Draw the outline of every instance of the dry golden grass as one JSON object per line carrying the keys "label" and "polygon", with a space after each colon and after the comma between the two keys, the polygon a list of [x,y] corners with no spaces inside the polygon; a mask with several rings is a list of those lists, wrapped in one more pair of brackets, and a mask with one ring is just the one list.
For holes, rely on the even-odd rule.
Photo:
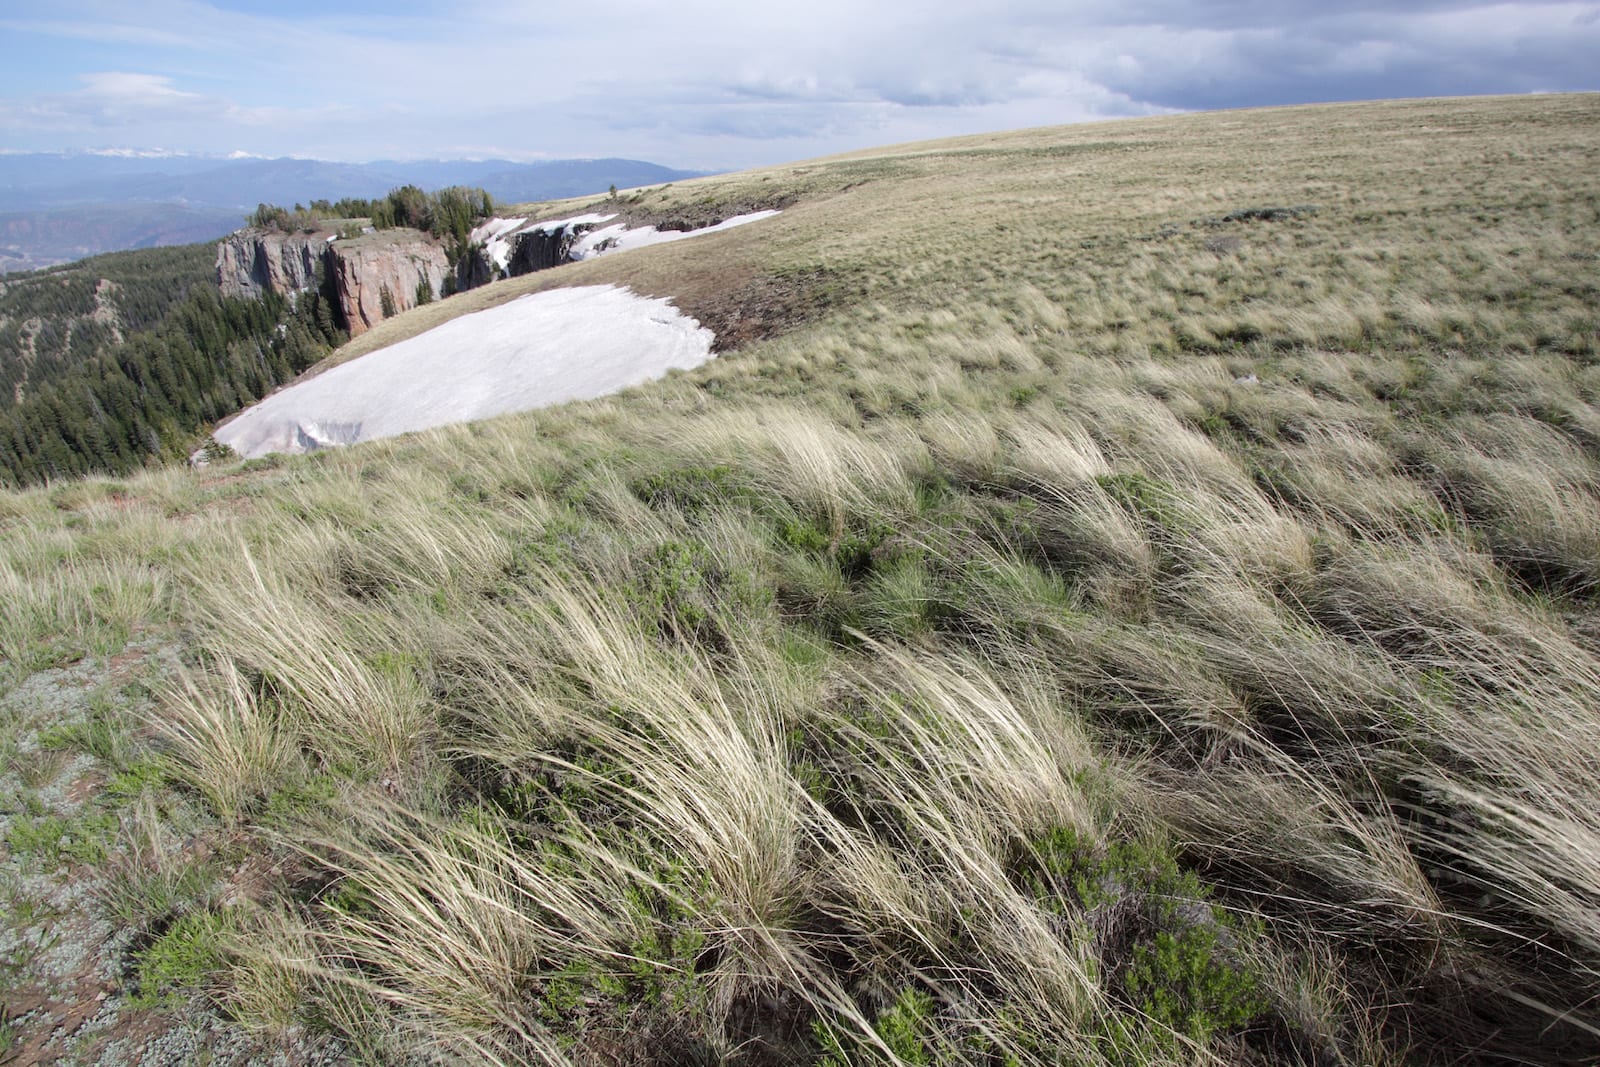
{"label": "dry golden grass", "polygon": [[1367,104],[1175,117],[909,145],[649,190],[641,211],[793,198],[781,216],[755,227],[558,269],[430,305],[374,329],[343,357],[536,287],[606,281],[723,312],[728,294],[764,294],[778,310],[718,360],[617,397],[295,459],[65,485],[0,497],[6,685],[59,658],[115,650],[133,631],[171,630],[192,653],[157,714],[168,774],[288,873],[250,898],[215,991],[243,1025],[270,1035],[309,1022],[376,1060],[585,1063],[1589,1063],[1600,1057],[1600,771],[1600,207],[1600,100],[1584,96]]}

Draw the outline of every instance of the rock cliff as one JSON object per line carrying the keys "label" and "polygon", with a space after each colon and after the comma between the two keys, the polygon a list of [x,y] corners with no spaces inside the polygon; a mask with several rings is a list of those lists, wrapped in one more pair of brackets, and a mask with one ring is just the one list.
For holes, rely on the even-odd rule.
{"label": "rock cliff", "polygon": [[343,238],[327,231],[293,234],[255,229],[240,230],[219,244],[217,264],[219,286],[225,296],[258,297],[269,291],[288,295],[316,288],[330,301],[339,324],[354,338],[386,318],[424,302],[481,286],[500,278],[518,276],[616,250],[641,247],[739,225],[778,213],[770,209],[724,218],[699,229],[675,229],[690,224],[677,218],[632,229],[615,214],[587,214],[565,219],[536,221],[525,218],[491,218],[481,223],[452,259],[441,240],[415,229],[393,228]]}
{"label": "rock cliff", "polygon": [[456,289],[463,291],[499,278],[514,277],[558,266],[582,256],[577,253],[588,234],[601,222],[614,216],[591,214],[563,220],[535,221],[525,218],[490,218],[471,231],[468,249],[457,261]]}
{"label": "rock cliff", "polygon": [[455,267],[454,286],[455,292],[464,292],[487,284],[503,276],[501,269],[491,261],[483,249],[475,245],[458,257]]}
{"label": "rock cliff", "polygon": [[218,244],[217,280],[223,296],[258,299],[268,291],[289,296],[321,286],[332,302],[340,324],[355,338],[384,318],[415,306],[423,294],[429,300],[443,295],[445,279],[452,273],[445,250],[439,240],[414,229],[392,229],[339,240],[329,231],[289,234],[259,229],[244,229],[231,235]]}
{"label": "rock cliff", "polygon": [[255,228],[236,232],[223,240],[218,247],[217,270],[220,289],[225,297],[258,299],[269,291],[287,295],[315,287],[317,263],[327,247],[329,232],[284,234]]}
{"label": "rock cliff", "polygon": [[593,228],[592,224],[571,224],[532,229],[517,233],[512,237],[507,269],[510,276],[514,277],[554,267],[567,262],[572,258],[572,251],[577,242]]}
{"label": "rock cliff", "polygon": [[443,295],[445,279],[452,274],[446,251],[440,242],[419,231],[398,228],[328,245],[326,275],[345,326],[353,339],[383,319]]}

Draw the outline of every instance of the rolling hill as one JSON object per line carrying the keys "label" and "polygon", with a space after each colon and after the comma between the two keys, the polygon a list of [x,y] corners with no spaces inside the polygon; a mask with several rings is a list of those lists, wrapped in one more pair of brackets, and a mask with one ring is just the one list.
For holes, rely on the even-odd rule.
{"label": "rolling hill", "polygon": [[[331,358],[344,363],[534,292],[597,285],[665,299],[717,333],[716,359],[609,397],[340,448],[0,493],[0,813],[7,912],[0,1045],[26,1059],[242,1063],[265,1049],[290,1061],[636,1064],[1592,1064],[1600,1052],[1600,97],[1533,97],[1354,104],[1164,117],[898,146],[639,191],[627,207],[639,219],[695,221],[781,202],[782,213],[752,226],[596,258],[488,285],[384,320]],[[593,207],[593,197],[537,205],[552,218]]]}

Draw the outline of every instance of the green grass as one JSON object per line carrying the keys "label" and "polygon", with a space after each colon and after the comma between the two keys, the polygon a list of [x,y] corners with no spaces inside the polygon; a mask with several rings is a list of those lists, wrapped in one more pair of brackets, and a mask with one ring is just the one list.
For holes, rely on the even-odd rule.
{"label": "green grass", "polygon": [[0,1064],[4,1064],[14,1062],[20,1042],[20,1036],[15,1023],[7,1006],[0,1004]]}
{"label": "green grass", "polygon": [[115,819],[104,813],[86,813],[72,818],[56,815],[24,816],[13,819],[5,838],[5,844],[10,853],[26,857],[42,869],[48,870],[67,862],[95,864],[105,861],[108,841],[115,829]]}
{"label": "green grass", "polygon": [[[93,717],[51,739],[110,764],[121,821],[101,864],[119,875],[103,905],[157,933],[136,964],[142,989],[206,989],[263,1041],[311,1025],[375,1061],[1121,1064],[1591,1061],[1600,1056],[1600,771],[1600,521],[1599,104],[1590,96],[1353,105],[1176,117],[968,138],[687,182],[642,195],[640,211],[793,199],[752,244],[734,232],[583,263],[436,302],[377,327],[343,356],[541,285],[615,281],[718,315],[741,293],[765,324],[706,366],[607,399],[305,457],[69,485],[0,497],[7,685],[43,666],[159,629],[185,648],[148,721],[152,755]],[[208,842],[271,860],[245,905],[227,911],[156,831],[188,803],[216,817]]]}
{"label": "green grass", "polygon": [[191,994],[201,987],[209,975],[221,969],[225,959],[225,938],[234,923],[226,913],[193,912],[179,917],[172,922],[147,946],[136,953],[136,1002],[143,1006],[155,1006],[167,998]]}

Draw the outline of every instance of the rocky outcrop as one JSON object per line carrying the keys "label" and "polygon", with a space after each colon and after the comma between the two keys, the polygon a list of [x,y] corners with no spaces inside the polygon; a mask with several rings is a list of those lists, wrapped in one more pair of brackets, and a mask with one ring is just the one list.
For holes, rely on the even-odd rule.
{"label": "rocky outcrop", "polygon": [[482,246],[473,245],[457,258],[454,270],[454,291],[461,292],[480,287],[502,277],[500,270],[491,260]]}
{"label": "rocky outcrop", "polygon": [[531,222],[523,218],[490,218],[472,231],[467,248],[456,261],[454,285],[456,291],[465,291],[499,279],[519,276],[558,266],[575,259],[574,249],[604,215],[548,222]]}
{"label": "rocky outcrop", "polygon": [[339,324],[354,339],[385,318],[431,300],[478,287],[504,277],[516,277],[616,250],[645,246],[758,220],[777,211],[768,210],[727,218],[702,229],[661,230],[652,224],[631,230],[613,214],[592,213],[559,220],[531,221],[526,218],[490,218],[479,225],[452,258],[440,239],[413,229],[397,228],[339,237],[326,231],[292,234],[256,229],[239,231],[219,244],[217,267],[220,288],[226,296],[259,297],[268,291],[288,295],[318,287],[331,304]]}
{"label": "rocky outcrop", "polygon": [[444,247],[437,239],[414,229],[391,229],[337,240],[329,231],[287,234],[272,230],[248,229],[231,234],[219,244],[217,261],[218,283],[223,296],[258,299],[268,292],[289,296],[321,287],[332,302],[339,324],[354,338],[384,318],[416,306],[421,296],[431,300],[445,295],[445,279],[453,274]]}
{"label": "rocky outcrop", "polygon": [[573,259],[573,246],[595,225],[590,222],[558,222],[519,229],[527,223],[521,219],[491,219],[472,233],[472,242],[456,263],[454,290],[463,293],[503,278],[517,278],[538,270],[549,270]]}
{"label": "rocky outcrop", "polygon": [[344,325],[353,339],[387,317],[443,295],[445,279],[453,274],[445,250],[440,242],[419,231],[398,229],[335,242],[327,247],[326,276]]}
{"label": "rocky outcrop", "polygon": [[507,259],[507,271],[510,276],[515,277],[561,265],[571,260],[573,246],[594,227],[592,223],[571,223],[547,228],[535,228],[516,233],[510,239],[510,249]]}
{"label": "rocky outcrop", "polygon": [[269,291],[287,295],[314,288],[317,284],[316,267],[328,243],[329,233],[286,233],[257,229],[245,229],[230,235],[219,244],[216,264],[220,289],[224,297],[258,299]]}

